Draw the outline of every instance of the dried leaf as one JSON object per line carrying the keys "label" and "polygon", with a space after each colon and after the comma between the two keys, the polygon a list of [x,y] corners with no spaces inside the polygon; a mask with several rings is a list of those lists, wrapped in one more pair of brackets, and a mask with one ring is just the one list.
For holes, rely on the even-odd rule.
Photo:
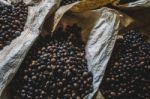
{"label": "dried leaf", "polygon": [[70,10],[73,12],[80,12],[88,10],[95,9],[101,7],[105,5],[113,2],[117,0],[83,0],[79,2],[80,3],[76,5]]}
{"label": "dried leaf", "polygon": [[100,91],[99,90],[94,98],[95,99],[105,99]]}

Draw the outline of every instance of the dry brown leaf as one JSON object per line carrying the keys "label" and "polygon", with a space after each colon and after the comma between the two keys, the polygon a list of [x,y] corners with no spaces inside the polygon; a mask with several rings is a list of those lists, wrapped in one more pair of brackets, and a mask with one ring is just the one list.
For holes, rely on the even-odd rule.
{"label": "dry brown leaf", "polygon": [[80,12],[88,10],[95,9],[101,7],[105,5],[113,2],[117,0],[82,0],[78,3],[80,4],[78,4],[73,7],[72,7],[71,11],[74,12]]}
{"label": "dry brown leaf", "polygon": [[105,99],[101,92],[99,90],[95,95],[93,99]]}

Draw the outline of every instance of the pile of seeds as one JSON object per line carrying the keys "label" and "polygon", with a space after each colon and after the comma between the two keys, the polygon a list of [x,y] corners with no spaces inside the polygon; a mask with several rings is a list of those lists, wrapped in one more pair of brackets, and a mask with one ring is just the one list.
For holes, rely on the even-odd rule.
{"label": "pile of seeds", "polygon": [[107,99],[150,99],[150,54],[150,43],[149,43],[145,40],[144,36],[140,34],[135,31],[131,30],[123,35],[123,39],[118,39],[111,58],[108,64],[105,75],[101,84],[100,89],[102,93],[106,98]]}
{"label": "pile of seeds", "polygon": [[81,29],[76,25],[72,25],[74,26],[68,26],[67,31],[67,32],[63,31],[63,28],[59,28],[54,34],[52,38],[49,37],[45,38],[40,37],[36,44],[32,47],[21,66],[21,67],[15,77],[11,84],[12,87],[13,99],[18,99],[17,96],[20,99],[84,99],[82,98],[93,90],[92,85],[92,80],[93,80],[91,72],[88,72],[87,63],[86,59],[85,58],[85,47],[84,43],[80,40],[79,41],[80,35],[77,33],[80,33]]}
{"label": "pile of seeds", "polygon": [[65,5],[73,3],[77,1],[81,1],[79,0],[62,0],[61,3],[61,5]]}
{"label": "pile of seeds", "polygon": [[18,3],[12,4],[11,6],[0,4],[0,50],[4,48],[3,47],[10,44],[12,40],[19,36],[23,30],[24,28],[25,23],[27,18],[28,11],[28,7],[22,2],[20,2]]}

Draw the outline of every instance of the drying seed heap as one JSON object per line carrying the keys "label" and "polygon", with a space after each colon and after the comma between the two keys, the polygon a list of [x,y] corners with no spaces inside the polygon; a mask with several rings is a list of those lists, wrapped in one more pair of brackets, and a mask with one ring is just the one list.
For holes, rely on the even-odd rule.
{"label": "drying seed heap", "polygon": [[61,3],[61,5],[65,5],[73,3],[77,1],[81,1],[79,0],[62,0]]}
{"label": "drying seed heap", "polygon": [[4,48],[3,47],[10,44],[12,40],[19,36],[23,30],[27,17],[28,9],[26,5],[22,2],[20,2],[18,3],[12,4],[11,6],[7,6],[7,5],[0,4],[0,50]]}
{"label": "drying seed heap", "polygon": [[[80,40],[78,40],[79,36],[80,35],[74,35],[73,32],[77,33],[76,34],[80,32],[82,30],[76,25],[72,25],[74,26],[68,26],[67,32],[62,31],[63,29],[64,28],[59,28],[52,38],[48,39],[47,37],[46,39],[41,37],[29,52],[27,56],[21,66],[21,67],[16,75],[15,79],[13,80],[11,85],[13,88],[12,87],[12,92],[14,96],[13,99],[18,99],[17,96],[20,99],[84,99],[82,98],[93,90],[92,85],[92,80],[93,80],[91,72],[88,72],[87,66],[87,62],[85,58],[85,47],[84,43]],[[69,33],[73,33],[71,34],[69,36]]]}
{"label": "drying seed heap", "polygon": [[136,2],[138,0],[120,0],[119,4],[120,2],[120,4],[124,4],[132,2]]}
{"label": "drying seed heap", "polygon": [[123,39],[118,39],[115,46],[114,51],[110,60],[107,67],[106,72],[101,85],[100,88],[100,89],[102,93],[106,99],[150,99],[150,54],[150,43],[146,42],[146,41],[144,38],[144,36],[136,32],[137,31],[130,30],[130,31],[126,33],[123,35]]}

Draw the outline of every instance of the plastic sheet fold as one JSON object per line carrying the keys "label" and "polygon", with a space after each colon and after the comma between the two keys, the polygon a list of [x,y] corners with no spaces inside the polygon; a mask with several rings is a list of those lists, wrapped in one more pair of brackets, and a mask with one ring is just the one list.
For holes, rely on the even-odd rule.
{"label": "plastic sheet fold", "polygon": [[[11,44],[5,47],[4,48],[4,49],[0,51],[0,99],[5,99],[7,96],[6,97],[2,95],[4,90],[9,83],[10,82],[17,71],[20,65],[26,54],[34,42],[41,32],[43,23],[47,16],[52,14],[58,6],[57,1],[58,0],[24,0],[24,1],[28,6],[29,4],[28,11],[28,16],[27,21],[24,28],[24,31],[22,31],[21,35],[12,41]],[[21,0],[0,0],[0,3],[2,3],[10,5],[12,1],[13,2],[18,2]]]}

